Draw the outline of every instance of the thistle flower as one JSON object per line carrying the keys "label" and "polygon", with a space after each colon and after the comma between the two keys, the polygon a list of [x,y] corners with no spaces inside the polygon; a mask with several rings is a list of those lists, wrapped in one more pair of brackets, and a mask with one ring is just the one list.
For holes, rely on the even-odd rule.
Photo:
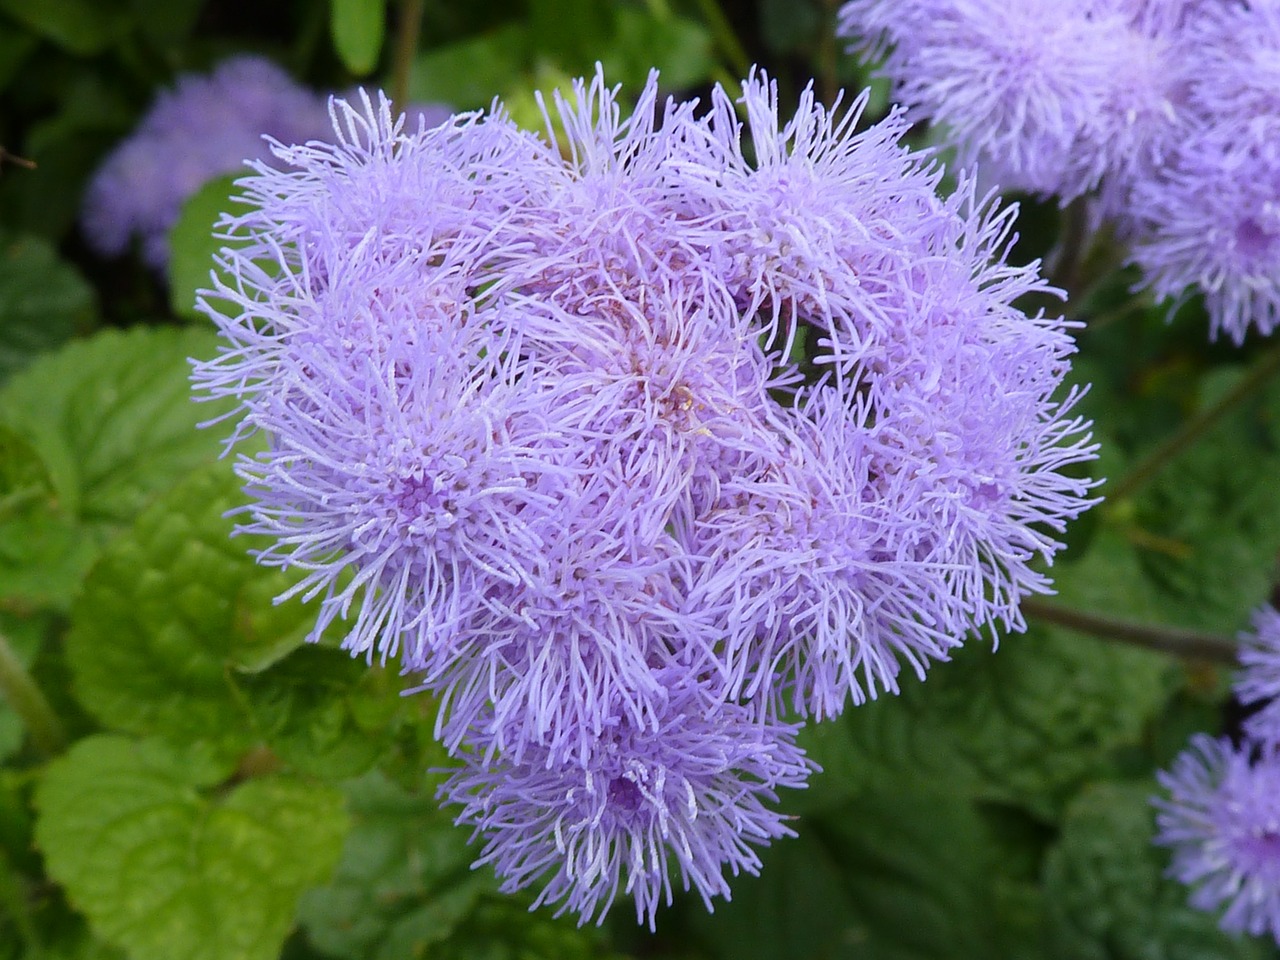
{"label": "thistle flower", "polygon": [[133,235],[141,240],[143,261],[158,271],[168,263],[168,233],[178,216],[184,201],[209,179],[238,170],[246,159],[268,156],[265,134],[290,143],[325,136],[330,127],[323,99],[295,83],[287,73],[263,57],[240,56],[224,61],[210,75],[185,74],[158,96],[136,130],[105,159],[86,188],[81,221],[86,241],[98,252],[109,257],[124,254]]}
{"label": "thistle flower", "polygon": [[530,748],[520,762],[484,762],[472,757],[440,787],[443,801],[462,806],[456,822],[473,826],[484,847],[477,863],[493,865],[508,892],[541,882],[535,904],[559,904],[557,914],[574,911],[583,923],[603,920],[619,891],[634,898],[637,920],[654,928],[657,907],[673,900],[672,873],[677,873],[684,889],[694,888],[711,910],[713,897],[731,895],[725,872],[755,874],[761,865],[754,847],[794,834],[785,817],[772,809],[779,787],[802,788],[812,767],[794,743],[796,727],[753,718],[744,707],[715,701],[694,679],[675,676],[655,729],[638,729],[616,713],[582,762],[564,762]]}
{"label": "thistle flower", "polygon": [[1245,705],[1254,705],[1261,708],[1246,721],[1245,730],[1252,739],[1268,748],[1280,746],[1280,613],[1269,604],[1254,611],[1251,630],[1240,635],[1239,659],[1242,669],[1234,685],[1236,695]]}
{"label": "thistle flower", "polygon": [[1250,748],[1236,749],[1229,742],[1198,734],[1175,762],[1172,769],[1157,776],[1170,795],[1153,800],[1159,811],[1156,843],[1172,849],[1171,875],[1192,888],[1190,903],[1197,908],[1212,911],[1224,909],[1220,924],[1225,931],[1269,934],[1280,942],[1280,757],[1272,747],[1263,748],[1256,759],[1250,760]]}

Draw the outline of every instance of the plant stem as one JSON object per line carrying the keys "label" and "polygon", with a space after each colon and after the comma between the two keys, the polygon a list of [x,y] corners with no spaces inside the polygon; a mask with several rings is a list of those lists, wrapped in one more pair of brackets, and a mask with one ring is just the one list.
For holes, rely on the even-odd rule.
{"label": "plant stem", "polygon": [[1062,607],[1038,598],[1025,598],[1021,604],[1023,612],[1030,618],[1065,627],[1103,639],[1114,640],[1175,656],[1231,665],[1237,664],[1237,644],[1231,639],[1218,635],[1160,625],[1121,620]]}
{"label": "plant stem", "polygon": [[393,74],[392,100],[394,111],[404,112],[408,104],[409,81],[421,31],[421,24],[423,13],[423,0],[401,0],[392,66]]}
{"label": "plant stem", "polygon": [[698,5],[704,20],[711,31],[715,42],[730,67],[741,79],[745,79],[751,67],[751,61],[729,22],[716,0],[699,0]]}
{"label": "plant stem", "polygon": [[1063,224],[1058,245],[1052,256],[1052,262],[1047,268],[1047,276],[1053,286],[1069,292],[1074,289],[1088,236],[1088,212],[1084,200],[1077,199],[1066,206],[1062,213]]}
{"label": "plant stem", "polygon": [[836,30],[839,0],[823,0],[823,29],[819,48],[820,80],[820,91],[823,102],[829,106],[833,104],[839,89],[838,74],[838,51]]}
{"label": "plant stem", "polygon": [[1237,385],[1214,404],[1188,420],[1169,438],[1134,467],[1127,475],[1103,488],[1106,499],[1114,504],[1140,490],[1181,453],[1213,428],[1222,418],[1264,385],[1274,375],[1280,371],[1280,344],[1265,354],[1257,364]]}
{"label": "plant stem", "polygon": [[61,723],[41,691],[16,655],[5,637],[0,634],[0,692],[23,721],[36,744],[42,752],[51,756],[61,752],[67,742]]}

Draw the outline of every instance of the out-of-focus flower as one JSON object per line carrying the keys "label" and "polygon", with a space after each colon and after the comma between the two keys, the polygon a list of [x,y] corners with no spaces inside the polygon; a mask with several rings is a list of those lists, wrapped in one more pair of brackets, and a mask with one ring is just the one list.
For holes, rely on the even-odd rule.
{"label": "out-of-focus flower", "polygon": [[1227,931],[1270,935],[1280,941],[1280,757],[1272,747],[1262,748],[1254,759],[1249,746],[1237,749],[1229,741],[1198,734],[1168,772],[1161,772],[1158,779],[1169,795],[1154,799],[1158,809],[1156,842],[1172,850],[1171,875],[1192,888],[1190,901],[1196,908],[1222,912],[1221,925]]}
{"label": "out-of-focus flower", "polygon": [[1107,172],[1136,161],[1161,140],[1173,117],[1177,57],[1168,56],[1168,40],[1151,28],[1160,21],[1136,16],[1131,3],[1090,0],[1030,0],[1012,4],[991,0],[851,0],[841,8],[839,30],[869,56],[887,52],[881,70],[893,80],[895,96],[910,108],[912,116],[944,125],[963,166],[976,161],[1004,188],[1018,188],[1067,201],[1095,188]]}
{"label": "out-of-focus flower", "polygon": [[183,202],[209,179],[240,169],[246,159],[269,156],[264,134],[289,143],[326,135],[330,127],[324,99],[295,83],[285,71],[262,57],[238,56],[221,63],[210,75],[183,74],[173,88],[160,93],[135,131],[105,159],[87,187],[81,221],[86,241],[101,254],[115,256],[124,253],[134,235],[140,239],[144,261],[159,271],[168,263],[167,233],[177,218]]}
{"label": "out-of-focus flower", "polygon": [[1132,187],[1130,217],[1135,223],[1132,258],[1143,270],[1145,282],[1158,297],[1183,298],[1198,288],[1204,296],[1213,335],[1223,332],[1239,345],[1252,327],[1264,335],[1273,332],[1280,319],[1280,120],[1280,114],[1239,125],[1217,125],[1190,136],[1180,144],[1161,176],[1142,179]]}
{"label": "out-of-focus flower", "polygon": [[[243,169],[245,161],[271,158],[268,137],[287,145],[331,137],[332,127],[325,97],[298,84],[285,71],[266,58],[244,54],[223,61],[209,74],[180,74],[172,88],[159,93],[134,132],[105,158],[86,188],[80,220],[86,242],[105,257],[124,254],[133,238],[140,240],[142,259],[155,270],[163,270],[169,259],[168,232],[178,218],[183,203],[208,180]],[[442,104],[411,104],[410,123],[432,127],[446,120],[453,111]]]}
{"label": "out-of-focus flower", "polygon": [[1280,747],[1280,612],[1270,605],[1265,605],[1254,612],[1250,631],[1242,634],[1240,638],[1239,659],[1242,669],[1233,688],[1237,696],[1245,705],[1255,705],[1261,708],[1246,721],[1246,730],[1250,737],[1268,748]]}

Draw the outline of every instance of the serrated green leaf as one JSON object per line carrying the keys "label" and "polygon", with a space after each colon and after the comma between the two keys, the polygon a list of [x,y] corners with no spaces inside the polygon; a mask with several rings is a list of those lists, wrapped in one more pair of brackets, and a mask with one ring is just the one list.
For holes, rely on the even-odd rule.
{"label": "serrated green leaf", "polygon": [[833,960],[965,960],[1037,955],[1025,952],[1038,933],[1040,904],[1023,865],[1036,859],[1036,841],[1014,840],[994,834],[976,806],[948,791],[945,784],[895,782],[863,795],[819,817],[801,817],[796,824],[798,839],[780,841],[764,852],[760,876],[735,879],[732,900],[709,914],[693,911],[693,926],[720,959],[787,960],[794,957],[821,957]]}
{"label": "serrated green leaf", "polygon": [[190,397],[188,357],[211,357],[217,343],[212,331],[136,328],[126,333],[107,331],[42,357],[17,374],[0,391],[0,426],[30,448],[48,478],[48,495],[37,498],[26,507],[0,516],[0,598],[66,608],[79,581],[105,542],[128,526],[145,505],[199,465],[215,460],[220,452],[220,438],[212,431],[197,430],[196,425],[231,408],[225,401],[195,404]]}
{"label": "serrated green leaf", "polygon": [[1275,956],[1275,951],[1252,939],[1231,937],[1218,929],[1215,916],[1187,905],[1188,889],[1162,874],[1167,856],[1152,844],[1154,813],[1148,798],[1157,791],[1154,784],[1103,783],[1088,790],[1070,805],[1060,839],[1047,856],[1044,873],[1050,956],[1064,960],[1242,960]]}
{"label": "serrated green leaf", "polygon": [[[25,669],[30,667],[42,645],[49,626],[47,619],[42,617],[20,617],[0,610],[0,635],[7,644],[11,652]],[[25,727],[4,696],[0,694],[0,761],[4,761],[17,751],[23,740]],[[0,843],[3,842],[4,830],[0,828]]]}
{"label": "serrated green leaf", "polygon": [[476,852],[468,848],[466,831],[456,827],[432,798],[411,795],[378,773],[371,773],[348,786],[349,807],[355,820],[332,884],[304,895],[298,916],[311,941],[327,955],[355,960],[398,960],[405,957],[428,956],[445,960],[481,957],[508,960],[584,960],[604,954],[598,937],[567,922],[527,911],[527,901],[498,894],[496,882],[490,871],[469,869]]}
{"label": "serrated green leaf", "polygon": [[196,472],[142,514],[130,532],[113,541],[94,568],[72,610],[66,653],[78,699],[108,727],[133,733],[158,735],[177,743],[210,740],[231,749],[247,747],[260,737],[251,724],[248,707],[230,675],[237,668],[261,670],[301,644],[315,617],[297,601],[274,606],[268,600],[291,585],[288,576],[259,567],[246,552],[254,544],[247,538],[230,538],[234,522],[223,515],[244,500],[229,464],[217,463]]}
{"label": "serrated green leaf", "polygon": [[94,313],[94,293],[75,269],[60,260],[50,244],[39,238],[0,232],[0,383],[36,356],[69,340],[76,331],[90,326]]}
{"label": "serrated green leaf", "polygon": [[128,18],[116,4],[107,0],[41,0],[34,2],[27,0],[0,0],[0,10],[29,27],[32,31],[75,54],[90,55],[100,52],[121,37],[129,28]]}
{"label": "serrated green leaf", "polygon": [[211,179],[185,201],[178,219],[169,233],[170,258],[168,268],[170,306],[176,315],[189,318],[199,318],[203,315],[196,310],[197,291],[211,287],[210,273],[216,268],[214,257],[228,242],[226,237],[218,235],[215,226],[224,213],[235,213],[238,205],[235,199],[241,193],[234,183],[244,174],[239,173]]}
{"label": "serrated green leaf", "polygon": [[[346,779],[364,773],[390,748],[394,714],[403,706],[384,669],[373,669],[342,651],[320,647],[309,647],[296,652],[264,674],[243,678],[239,684],[251,705],[255,726],[282,760],[297,771],[331,780]],[[371,708],[381,714],[383,723],[372,730],[360,722]]]}
{"label": "serrated green leaf", "polygon": [[1172,692],[1171,664],[1159,655],[1061,631],[1043,629],[1005,638],[996,652],[973,640],[948,663],[933,665],[924,683],[906,679],[901,695],[850,708],[834,722],[808,726],[801,740],[825,770],[793,804],[801,810],[819,810],[845,801],[890,778],[948,783],[957,795],[1022,806],[1052,820],[1081,784],[1112,769],[1117,753],[1139,742],[1150,719],[1158,713]]}
{"label": "serrated green leaf", "polygon": [[36,605],[55,605],[74,591],[96,552],[96,544],[84,536],[76,519],[65,510],[54,490],[48,469],[30,443],[12,429],[0,423],[0,534],[0,598]]}
{"label": "serrated green leaf", "polygon": [[1276,559],[1280,554],[1280,451],[1267,433],[1264,411],[1252,411],[1216,428],[1165,468],[1137,503],[1133,532],[1144,568],[1165,595],[1168,614],[1187,626],[1214,630],[1230,636],[1247,624],[1248,612],[1268,598],[1276,575]]}
{"label": "serrated green leaf", "polygon": [[377,65],[385,35],[386,0],[331,0],[330,23],[330,32],[334,47],[343,63],[350,72],[358,76],[364,76],[372,72]]}
{"label": "serrated green leaf", "polygon": [[37,792],[37,843],[44,852],[50,875],[62,885],[99,935],[125,948],[134,960],[275,960],[290,928],[297,900],[304,890],[324,881],[336,863],[347,827],[341,795],[329,788],[286,777],[267,777],[242,783],[221,796],[209,795],[226,771],[158,742],[106,735],[87,738],[50,766]]}

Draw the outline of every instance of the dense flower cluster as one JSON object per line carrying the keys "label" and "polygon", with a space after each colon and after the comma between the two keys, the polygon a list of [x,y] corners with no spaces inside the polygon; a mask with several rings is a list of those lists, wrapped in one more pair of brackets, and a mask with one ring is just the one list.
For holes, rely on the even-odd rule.
{"label": "dense flower cluster", "polygon": [[1068,201],[1088,194],[1096,216],[1109,218],[1128,241],[1147,284],[1160,298],[1183,298],[1191,287],[1203,293],[1214,337],[1222,331],[1239,344],[1252,326],[1268,334],[1280,323],[1280,43],[1280,2],[1273,0],[1036,0],[1012,4],[982,0],[851,0],[842,7],[840,29],[866,57],[885,55],[883,68],[914,115],[943,125],[965,163],[976,160],[1000,184]]}
{"label": "dense flower cluster", "polygon": [[[266,159],[271,155],[265,136],[287,143],[329,138],[331,126],[325,97],[297,84],[284,70],[265,58],[240,54],[222,62],[208,75],[188,73],[178,77],[173,88],[159,93],[134,132],[109,154],[91,179],[82,202],[81,225],[87,244],[105,257],[124,254],[136,236],[145,263],[162,271],[169,261],[168,235],[185,201],[210,179],[241,170],[246,159]],[[429,126],[445,120],[451,112],[445,107],[426,103],[415,110]]]}
{"label": "dense flower cluster", "polygon": [[1270,935],[1280,943],[1280,628],[1280,612],[1267,605],[1254,614],[1252,631],[1241,636],[1240,661],[1243,668],[1234,688],[1240,702],[1260,708],[1246,721],[1244,742],[1236,745],[1226,738],[1216,740],[1205,735],[1194,736],[1191,745],[1159,779],[1170,795],[1155,801],[1159,809],[1157,842],[1172,849],[1171,874],[1193,888],[1191,901],[1198,909],[1223,910],[1221,926],[1228,931]]}
{"label": "dense flower cluster", "polygon": [[825,717],[896,686],[903,665],[920,674],[976,630],[1020,629],[1020,598],[1049,587],[1036,562],[1053,558],[1056,532],[1088,505],[1089,481],[1072,468],[1095,454],[1063,381],[1073,347],[1064,322],[1013,307],[1022,294],[1049,290],[1034,269],[1006,263],[1013,213],[965,182],[951,198],[939,198],[940,169],[902,145],[902,117],[856,132],[861,106],[829,112],[808,93],[788,120],[765,76],[749,77],[737,102],[717,87],[708,106],[659,100],[653,76],[628,118],[600,75],[555,102],[546,140],[518,129],[501,110],[460,116],[434,129],[407,130],[383,101],[335,104],[337,143],[275,148],[280,170],[261,162],[243,182],[248,212],[227,221],[220,276],[201,304],[226,338],[221,356],[194,369],[199,391],[241,400],[238,437],[262,431],[268,449],[238,462],[253,501],[242,528],[274,538],[259,561],[306,571],[293,593],[320,600],[316,632],[340,628],[352,653],[398,663],[439,701],[437,735],[461,764],[442,789],[510,889],[541,881],[541,900],[595,919],[624,891],[650,925],[675,876],[706,899],[729,893],[725,873],[757,869],[755,847],[792,832],[776,805],[778,788],[803,786],[810,770],[788,718]]}

